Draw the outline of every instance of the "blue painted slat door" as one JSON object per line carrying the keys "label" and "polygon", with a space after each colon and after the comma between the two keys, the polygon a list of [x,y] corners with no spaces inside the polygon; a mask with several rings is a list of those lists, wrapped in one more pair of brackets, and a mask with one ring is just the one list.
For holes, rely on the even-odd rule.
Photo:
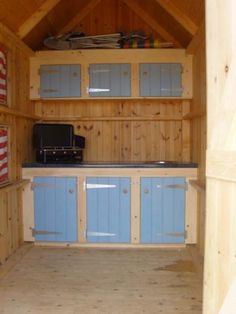
{"label": "blue painted slat door", "polygon": [[167,64],[161,64],[161,95],[159,95],[163,97],[167,97],[171,96],[172,92],[171,91],[171,65],[166,63]]}
{"label": "blue painted slat door", "polygon": [[73,242],[77,241],[77,179],[74,177],[35,177],[33,181],[34,185],[34,203],[35,225],[35,241],[44,241]]}
{"label": "blue painted slat door", "polygon": [[[127,97],[131,96],[131,68],[130,64],[120,64],[120,73],[119,82],[120,90],[120,94],[119,96],[123,97]],[[115,94],[114,96],[116,96]]]}
{"label": "blue painted slat door", "polygon": [[182,93],[182,68],[181,64],[171,64],[171,96],[180,97],[181,97]]}
{"label": "blue painted slat door", "polygon": [[144,177],[141,180],[141,243],[185,243],[185,177],[165,177],[167,178],[160,177],[156,178]]}
{"label": "blue painted slat door", "polygon": [[155,96],[161,96],[161,65],[157,63],[152,63],[148,64],[140,64],[140,68],[139,72],[140,78],[140,96],[148,96],[146,97]]}
{"label": "blue painted slat door", "polygon": [[152,97],[156,96],[157,97],[180,97],[182,94],[182,68],[181,64],[175,63],[147,63],[145,64],[140,64],[139,72],[140,78],[140,96]]}
{"label": "blue painted slat door", "polygon": [[68,64],[64,65],[40,65],[40,96],[44,98],[61,98],[80,97],[81,92],[80,90],[81,88],[80,65],[76,64]]}
{"label": "blue painted slat door", "polygon": [[90,64],[89,69],[89,81],[90,79],[89,95],[93,97],[123,97],[127,96],[127,97],[131,95],[131,68],[130,64],[112,64],[106,63],[108,64]]}
{"label": "blue painted slat door", "polygon": [[126,243],[130,242],[130,178],[122,177],[123,178],[111,177],[88,177],[86,182],[87,190],[86,188],[87,200],[87,241],[93,243]]}

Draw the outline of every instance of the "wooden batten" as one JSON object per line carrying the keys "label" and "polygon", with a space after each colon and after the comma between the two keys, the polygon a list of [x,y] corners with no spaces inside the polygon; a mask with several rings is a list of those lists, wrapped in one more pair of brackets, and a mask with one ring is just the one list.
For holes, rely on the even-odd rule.
{"label": "wooden batten", "polygon": [[[206,114],[207,110],[206,105],[206,65],[205,42],[205,37],[203,32],[199,38],[197,33],[198,43],[194,51],[193,66],[193,91],[194,89],[192,104],[190,111],[184,116],[184,120],[186,119],[190,120],[191,138],[192,143],[191,148],[191,159],[198,163],[198,181],[203,187],[205,184],[206,176],[205,172],[206,158]],[[199,189],[198,184],[192,184],[197,193],[196,202],[197,200],[197,235],[198,233],[197,245],[199,253],[203,257],[204,253],[205,233],[205,220],[206,210],[205,189]],[[196,39],[193,39],[194,42]]]}
{"label": "wooden batten", "polygon": [[205,33],[205,22],[203,21],[201,25],[193,38],[188,46],[186,50],[188,54],[195,54],[195,53],[201,44],[204,39]]}

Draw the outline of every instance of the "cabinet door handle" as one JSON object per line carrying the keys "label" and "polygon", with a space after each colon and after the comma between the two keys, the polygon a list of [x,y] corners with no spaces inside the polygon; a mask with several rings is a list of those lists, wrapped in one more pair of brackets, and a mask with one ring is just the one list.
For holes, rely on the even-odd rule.
{"label": "cabinet door handle", "polygon": [[123,193],[126,194],[128,193],[128,189],[123,189]]}
{"label": "cabinet door handle", "polygon": [[144,193],[147,194],[149,193],[149,189],[145,188],[147,189],[144,189]]}
{"label": "cabinet door handle", "polygon": [[74,191],[73,189],[69,189],[68,191],[71,195],[72,193],[73,195]]}

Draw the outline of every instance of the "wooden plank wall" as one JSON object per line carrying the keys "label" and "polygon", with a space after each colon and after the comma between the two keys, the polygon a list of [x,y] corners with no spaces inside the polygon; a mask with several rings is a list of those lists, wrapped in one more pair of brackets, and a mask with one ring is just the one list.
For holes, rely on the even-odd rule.
{"label": "wooden plank wall", "polygon": [[206,38],[202,37],[200,43],[195,52],[193,62],[193,101],[191,109],[193,113],[193,118],[191,122],[191,128],[192,150],[192,160],[198,163],[198,181],[199,185],[198,194],[198,241],[197,240],[199,252],[203,257],[204,253],[205,231],[205,192],[204,188],[200,188],[205,186],[205,181],[206,147],[206,64],[205,43],[205,39]]}
{"label": "wooden plank wall", "polygon": [[111,99],[113,100],[80,100],[64,101],[66,100],[35,101],[36,113],[45,121],[67,123],[72,123],[75,129],[75,133],[86,137],[86,147],[84,157],[84,161],[114,161],[118,162],[127,161],[153,161],[162,159],[166,160],[189,161],[190,144],[188,135],[186,138],[186,130],[182,129],[186,127],[182,125],[183,104],[189,104],[189,101],[177,100],[120,100]]}
{"label": "wooden plank wall", "polygon": [[[0,124],[9,125],[10,141],[9,153],[10,163],[10,175],[11,183],[10,187],[0,188],[0,265],[16,250],[23,241],[22,218],[22,211],[21,188],[17,183],[21,178],[21,162],[31,160],[32,156],[31,133],[33,120],[30,117],[31,113],[33,116],[34,109],[31,105],[29,99],[29,57],[31,53],[29,49],[25,46],[4,26],[0,24],[0,43],[4,45],[8,52],[8,62],[9,66],[8,71],[8,83],[9,91],[8,104],[10,109],[7,111],[4,106],[0,106]],[[28,119],[22,116],[25,112],[29,117]]]}
{"label": "wooden plank wall", "polygon": [[236,122],[236,109],[235,105],[236,91],[236,2],[233,0],[220,1],[222,0],[206,0],[207,28],[207,95],[208,113],[207,128],[208,132],[207,141],[207,160],[206,164],[207,184],[207,205],[206,228],[205,270],[204,277],[204,299],[203,314],[219,313],[223,314],[235,312],[235,292],[231,296],[231,303],[233,306],[230,311],[223,310],[219,312],[224,300],[228,293],[231,284],[236,278],[236,248],[235,244],[236,234],[236,212],[235,208],[236,200]]}

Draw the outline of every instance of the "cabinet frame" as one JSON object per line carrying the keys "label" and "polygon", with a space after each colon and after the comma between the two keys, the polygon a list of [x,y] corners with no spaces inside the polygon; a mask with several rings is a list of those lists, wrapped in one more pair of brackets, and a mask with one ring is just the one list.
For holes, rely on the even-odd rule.
{"label": "cabinet frame", "polygon": [[[82,245],[93,246],[132,246],[130,245],[146,246],[150,244],[140,244],[140,222],[141,218],[140,189],[140,181],[141,177],[167,177],[182,176],[186,177],[187,188],[186,195],[185,224],[185,228],[187,236],[185,244],[195,244],[197,240],[197,192],[188,181],[197,179],[197,168],[23,168],[23,178],[29,180],[29,183],[25,186],[23,196],[23,205],[24,213],[23,217],[24,223],[24,241],[35,241],[32,235],[32,229],[34,226],[34,219],[33,196],[32,184],[34,176],[68,176],[77,177],[78,187],[77,185],[78,205],[77,209],[78,211],[78,243],[70,244],[72,246],[78,246]],[[88,244],[86,238],[86,192],[85,188],[86,178],[90,176],[109,177],[131,177],[131,244]],[[164,244],[156,244],[153,246],[168,246]],[[171,244],[170,246],[177,246]]]}
{"label": "cabinet frame", "polygon": [[[84,50],[58,51],[46,51],[36,52],[34,56],[30,58],[30,98],[33,100],[40,99],[39,91],[40,85],[40,72],[39,74],[40,65],[71,64],[81,64],[81,99],[100,99],[104,97],[90,97],[87,90],[89,86],[89,64],[112,63],[126,63],[131,64],[131,97],[113,97],[126,99],[133,98],[147,98],[139,96],[139,63],[181,63],[183,68],[182,78],[183,92],[181,97],[171,97],[171,99],[192,99],[192,55],[186,55],[186,49],[118,49],[110,50],[106,49],[96,50]],[[155,97],[158,98],[163,98],[168,99],[168,97]]]}

